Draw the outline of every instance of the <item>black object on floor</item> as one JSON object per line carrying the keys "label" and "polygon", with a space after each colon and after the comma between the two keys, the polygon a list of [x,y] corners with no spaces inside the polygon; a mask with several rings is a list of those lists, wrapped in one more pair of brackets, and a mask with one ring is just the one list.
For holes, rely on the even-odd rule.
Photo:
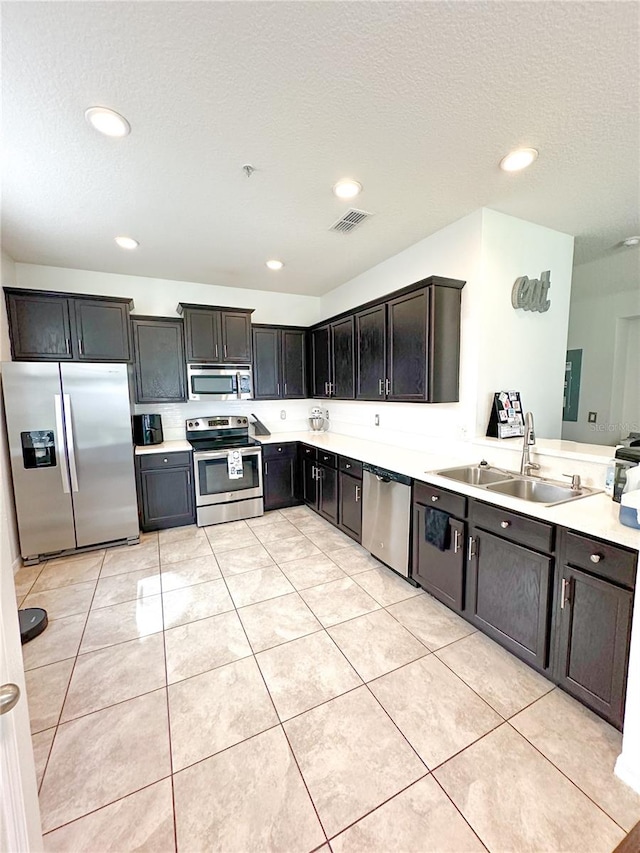
{"label": "black object on floor", "polygon": [[443,511],[431,508],[427,508],[425,512],[425,541],[442,551],[446,551],[449,546],[450,538],[449,514]]}
{"label": "black object on floor", "polygon": [[18,610],[21,638],[21,642],[23,645],[41,634],[46,628],[48,624],[48,619],[47,612],[41,608],[29,608]]}

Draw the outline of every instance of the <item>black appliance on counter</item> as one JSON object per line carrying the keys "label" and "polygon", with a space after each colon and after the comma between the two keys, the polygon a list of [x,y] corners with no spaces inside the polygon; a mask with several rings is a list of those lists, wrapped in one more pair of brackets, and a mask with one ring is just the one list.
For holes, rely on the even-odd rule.
{"label": "black appliance on counter", "polygon": [[632,433],[623,442],[624,446],[618,448],[615,453],[615,462],[614,483],[613,500],[619,503],[627,481],[627,473],[630,468],[640,465],[640,433]]}
{"label": "black appliance on counter", "polygon": [[135,445],[140,446],[144,446],[160,444],[163,442],[163,432],[161,415],[157,414],[142,414],[133,416],[133,436]]}

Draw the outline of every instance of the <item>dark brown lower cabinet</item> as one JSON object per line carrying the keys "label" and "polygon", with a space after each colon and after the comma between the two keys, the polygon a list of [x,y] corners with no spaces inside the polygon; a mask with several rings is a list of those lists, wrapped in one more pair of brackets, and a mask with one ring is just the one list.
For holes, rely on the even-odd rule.
{"label": "dark brown lower cabinet", "polygon": [[143,532],[187,525],[195,523],[195,503],[192,466],[192,454],[188,452],[161,454],[147,454],[136,456],[136,469],[140,523]]}
{"label": "dark brown lower cabinet", "polygon": [[553,564],[553,558],[473,527],[471,531],[471,551],[468,565],[466,615],[471,622],[533,667],[542,671],[547,669],[550,633],[550,598]]}
{"label": "dark brown lower cabinet", "polygon": [[317,510],[322,516],[334,524],[337,524],[338,518],[338,478],[336,469],[320,464],[316,464],[316,478],[318,485]]}
{"label": "dark brown lower cabinet", "polygon": [[426,507],[419,504],[414,504],[413,577],[424,589],[456,611],[461,612],[464,606],[465,554],[465,522],[454,518],[449,519],[450,541],[447,550],[442,551],[426,541],[424,536]]}
{"label": "dark brown lower cabinet", "polygon": [[264,505],[265,512],[294,505],[299,502],[297,496],[298,492],[297,477],[298,470],[297,457],[297,446],[295,442],[282,445],[266,445],[263,449],[263,463]]}
{"label": "dark brown lower cabinet", "polygon": [[338,526],[345,532],[359,542],[361,541],[362,523],[362,480],[340,470],[339,477],[339,501]]}
{"label": "dark brown lower cabinet", "polygon": [[620,729],[623,718],[633,593],[608,582],[569,566],[564,566],[559,580],[556,613],[557,630],[556,678],[560,686]]}

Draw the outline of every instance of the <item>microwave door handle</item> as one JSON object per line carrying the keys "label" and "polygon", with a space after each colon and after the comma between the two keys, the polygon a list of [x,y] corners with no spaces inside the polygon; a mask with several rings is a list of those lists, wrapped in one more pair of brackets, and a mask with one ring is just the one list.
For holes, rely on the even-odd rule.
{"label": "microwave door handle", "polygon": [[60,394],[55,394],[54,398],[56,429],[56,442],[58,451],[60,458],[60,468],[62,483],[63,493],[67,494],[70,493],[69,475],[67,465],[67,454],[66,449],[62,409],[62,398]]}
{"label": "microwave door handle", "polygon": [[77,493],[79,489],[75,453],[75,447],[72,423],[71,402],[69,394],[64,394],[63,398],[65,414],[65,422],[67,446],[69,457],[69,466],[71,477],[71,483],[72,491]]}
{"label": "microwave door handle", "polygon": [[241,399],[242,395],[241,394],[241,376],[240,372],[236,372],[237,391],[237,395],[238,399]]}

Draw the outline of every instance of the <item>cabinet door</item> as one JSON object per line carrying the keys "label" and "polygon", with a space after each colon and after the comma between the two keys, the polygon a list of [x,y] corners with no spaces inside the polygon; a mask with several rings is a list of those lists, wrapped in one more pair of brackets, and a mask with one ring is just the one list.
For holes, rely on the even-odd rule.
{"label": "cabinet door", "polygon": [[148,470],[140,471],[140,481],[143,530],[155,530],[191,524],[195,523],[193,488],[190,468],[169,468],[171,469]]}
{"label": "cabinet door", "polygon": [[384,399],[385,393],[386,363],[385,365],[386,339],[385,305],[382,305],[355,315],[356,361],[356,399],[375,400]]}
{"label": "cabinet door", "polygon": [[282,369],[282,397],[288,399],[302,399],[307,396],[306,357],[305,334],[304,330],[284,329],[281,331],[282,353],[281,357]]}
{"label": "cabinet door", "polygon": [[68,299],[61,297],[38,295],[7,293],[7,303],[9,326],[13,358],[17,360],[71,360],[73,356],[71,336],[71,327],[70,304]]}
{"label": "cabinet door", "polygon": [[186,309],[184,313],[187,361],[201,363],[219,363],[222,358],[222,351],[219,340],[220,336],[219,326],[220,322],[219,312],[195,309]]}
{"label": "cabinet door", "polygon": [[181,320],[170,320],[138,319],[134,317],[132,322],[134,350],[135,403],[176,402],[186,402],[186,384],[184,350],[183,324]]}
{"label": "cabinet door", "polygon": [[101,361],[114,362],[131,360],[129,313],[128,304],[96,300],[80,299],[74,301],[75,318],[78,343],[78,358],[82,361]]}
{"label": "cabinet door", "polygon": [[388,302],[388,351],[387,372],[389,387],[387,396],[388,400],[422,402],[427,400],[427,341],[428,291],[425,289]]}
{"label": "cabinet door", "polygon": [[253,367],[254,399],[278,399],[281,395],[282,389],[280,384],[281,366],[280,358],[281,350],[281,338],[279,330],[270,328],[253,328]]}
{"label": "cabinet door", "polygon": [[330,468],[323,465],[317,465],[318,489],[318,512],[334,524],[337,524],[338,516],[338,481],[336,469]]}
{"label": "cabinet door", "polygon": [[558,620],[558,651],[556,657],[556,676],[559,684],[618,728],[622,727],[630,631],[632,593],[575,569],[565,566],[559,581],[556,612]]}
{"label": "cabinet door", "polygon": [[289,456],[284,458],[272,458],[264,461],[264,507],[265,511],[296,505],[296,457]]}
{"label": "cabinet door", "polygon": [[476,555],[468,564],[468,580],[467,613],[470,620],[495,640],[537,669],[545,670],[548,661],[550,599],[550,585],[553,562],[551,558],[474,528],[472,534]]}
{"label": "cabinet door", "polygon": [[338,521],[339,527],[349,534],[359,542],[361,541],[362,521],[362,481],[346,473],[341,471],[339,475],[339,506]]}
{"label": "cabinet door", "polygon": [[464,600],[465,558],[465,523],[450,517],[450,542],[447,550],[441,551],[425,540],[425,517],[426,507],[420,504],[414,504],[413,555],[413,577],[423,588],[454,610],[462,612]]}
{"label": "cabinet door", "polygon": [[220,311],[220,324],[222,349],[221,358],[223,362],[237,364],[249,364],[251,360],[251,316],[247,313]]}
{"label": "cabinet door", "polygon": [[352,316],[331,325],[331,354],[333,382],[332,396],[341,399],[353,399],[355,394],[354,355],[354,321]]}
{"label": "cabinet door", "polygon": [[317,397],[326,397],[330,396],[330,384],[331,380],[330,361],[330,328],[328,325],[312,331],[311,336],[312,364],[312,396]]}
{"label": "cabinet door", "polygon": [[308,458],[302,458],[302,498],[305,503],[317,509],[318,491],[318,481],[316,478],[316,465],[315,460]]}

